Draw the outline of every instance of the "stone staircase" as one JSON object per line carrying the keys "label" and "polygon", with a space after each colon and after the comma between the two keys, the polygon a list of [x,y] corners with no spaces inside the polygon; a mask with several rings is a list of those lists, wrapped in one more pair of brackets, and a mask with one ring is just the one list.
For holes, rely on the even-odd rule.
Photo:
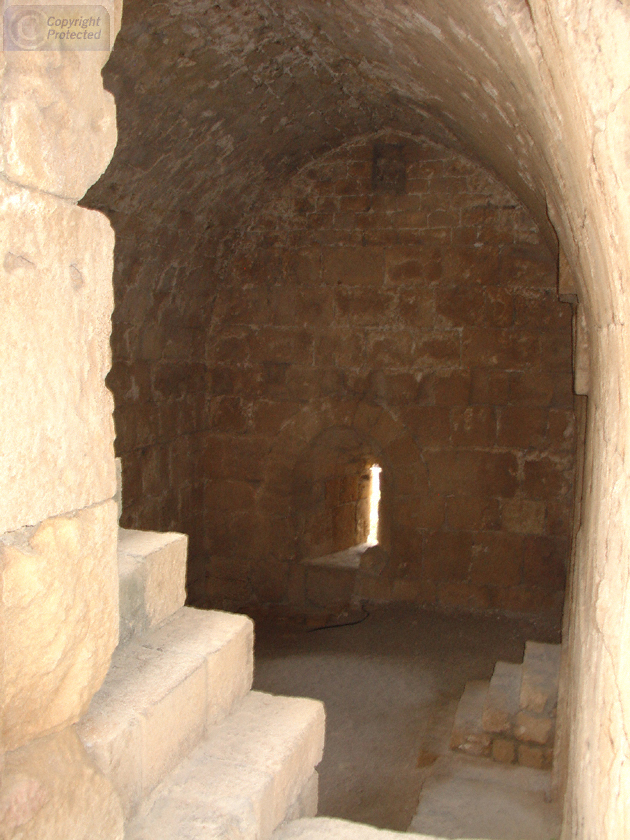
{"label": "stone staircase", "polygon": [[490,756],[501,763],[515,763],[539,769],[548,769],[552,763],[560,661],[560,646],[527,641],[522,665],[497,661],[491,681],[474,681],[467,683],[458,707],[451,737],[450,747],[474,756]]}
{"label": "stone staircase", "polygon": [[[343,820],[316,817],[318,793],[317,766],[322,756],[324,736],[324,709],[320,702],[302,698],[279,697],[251,690],[253,671],[253,623],[246,616],[184,608],[187,538],[182,535],[119,530],[120,613],[120,641],[106,679],[77,728],[84,747],[118,793],[125,815],[125,840],[398,840],[439,840],[424,834],[388,831]],[[532,687],[532,703],[542,700]]]}
{"label": "stone staircase", "polygon": [[120,641],[106,679],[77,728],[85,748],[119,794],[126,820],[126,840],[191,840],[229,836],[230,840],[266,840],[283,821],[317,813],[317,767],[322,755],[324,735],[324,712],[322,704],[314,700],[272,696],[251,690],[253,671],[253,624],[246,616],[184,608],[187,537],[180,535],[120,530],[119,544],[120,592]]}

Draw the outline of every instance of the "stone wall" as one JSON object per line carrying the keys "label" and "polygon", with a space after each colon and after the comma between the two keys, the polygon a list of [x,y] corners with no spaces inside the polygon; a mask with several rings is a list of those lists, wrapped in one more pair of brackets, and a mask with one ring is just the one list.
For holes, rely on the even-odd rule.
{"label": "stone wall", "polygon": [[274,601],[305,605],[301,559],[345,547],[323,537],[334,525],[322,497],[327,482],[361,476],[369,462],[383,466],[382,543],[390,555],[389,567],[364,595],[381,601],[393,598],[474,610],[545,611],[561,608],[569,547],[574,449],[574,423],[571,366],[571,306],[557,302],[557,264],[522,205],[486,171],[440,146],[403,136],[380,136],[348,145],[306,168],[240,237],[236,255],[227,266],[214,303],[206,347],[209,423],[205,444],[205,550],[191,569],[192,592],[226,605]]}
{"label": "stone wall", "polygon": [[[74,205],[105,168],[116,142],[115,109],[112,97],[103,90],[100,72],[108,52],[6,50],[0,53],[0,108],[2,129],[0,163],[0,338],[2,410],[0,414],[0,737],[0,833],[6,840],[67,838],[109,840],[123,838],[122,809],[110,784],[90,761],[73,728],[104,679],[118,635],[117,514],[112,412],[113,402],[104,382],[110,363],[109,341],[112,306],[113,233],[106,217]],[[112,38],[120,23],[120,7],[109,7]]]}
{"label": "stone wall", "polygon": [[[630,714],[629,627],[626,592],[630,575],[627,544],[630,479],[628,468],[628,244],[630,209],[630,172],[627,137],[630,67],[627,48],[630,22],[626,5],[605,0],[507,0],[503,2],[382,4],[381,0],[354,0],[326,5],[313,0],[173,3],[168,5],[129,0],[120,46],[105,74],[121,110],[119,152],[93,197],[128,242],[121,254],[127,266],[134,249],[148,259],[170,230],[184,231],[194,223],[206,232],[195,250],[200,271],[185,293],[207,291],[211,299],[218,279],[212,261],[204,269],[204,259],[224,236],[220,220],[230,219],[237,228],[273,192],[311,160],[353,137],[391,127],[428,136],[491,165],[529,208],[549,243],[558,238],[574,274],[589,333],[590,376],[582,516],[575,551],[573,594],[564,642],[567,679],[563,700],[568,779],[563,838],[620,837],[628,835],[628,722]],[[166,252],[156,271],[137,269],[140,322],[136,336],[149,326],[154,287],[173,255]],[[148,401],[146,409],[132,416],[143,432],[155,406]],[[133,346],[118,357],[131,362],[140,358]],[[128,469],[126,483],[141,480]],[[194,537],[204,532],[200,519]]]}

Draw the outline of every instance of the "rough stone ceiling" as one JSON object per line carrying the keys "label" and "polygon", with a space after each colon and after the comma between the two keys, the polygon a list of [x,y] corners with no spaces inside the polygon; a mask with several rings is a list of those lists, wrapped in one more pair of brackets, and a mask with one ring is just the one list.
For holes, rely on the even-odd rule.
{"label": "rough stone ceiling", "polygon": [[219,0],[170,0],[164,3],[126,0],[122,29],[104,74],[106,86],[117,96],[120,141],[110,169],[88,195],[86,203],[101,208],[115,220],[117,213],[174,224],[193,219],[208,230],[238,225],[304,164],[353,137],[387,128],[429,137],[490,166],[526,203],[552,243],[542,183],[548,172],[541,147],[555,117],[544,115],[531,85],[539,72],[532,62],[538,52],[527,0]]}

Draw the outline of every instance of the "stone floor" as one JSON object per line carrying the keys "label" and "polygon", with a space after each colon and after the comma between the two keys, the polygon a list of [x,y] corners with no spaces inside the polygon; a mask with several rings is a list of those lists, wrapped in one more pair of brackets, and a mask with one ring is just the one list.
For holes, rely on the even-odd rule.
{"label": "stone floor", "polygon": [[[376,608],[360,623],[325,629],[326,625],[362,619],[361,613],[338,617],[322,616],[306,620],[256,614],[255,688],[264,691],[314,697],[324,701],[327,709],[327,736],[323,762],[320,766],[320,814],[392,829],[438,834],[444,837],[486,837],[490,840],[551,840],[555,835],[555,809],[545,804],[542,790],[549,776],[515,778],[516,767],[493,767],[506,784],[486,773],[484,759],[477,770],[468,758],[458,763],[448,749],[448,741],[457,703],[468,680],[490,678],[496,660],[522,661],[525,640],[559,642],[558,628],[544,621],[506,619],[500,616],[476,617],[438,615],[412,607],[398,605]],[[528,834],[513,835],[514,823],[505,814],[523,813]],[[494,813],[494,826],[477,819]]]}

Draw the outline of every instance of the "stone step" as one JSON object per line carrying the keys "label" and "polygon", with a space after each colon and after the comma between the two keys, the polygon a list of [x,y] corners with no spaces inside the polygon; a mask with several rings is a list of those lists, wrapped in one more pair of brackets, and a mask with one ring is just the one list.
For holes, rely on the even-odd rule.
{"label": "stone step", "polygon": [[78,726],[78,732],[88,752],[118,793],[126,816],[133,814],[140,804],[162,780],[216,724],[223,720],[251,688],[253,669],[253,625],[248,617],[219,612],[182,608],[162,625],[115,651],[107,677]]}
{"label": "stone step", "polygon": [[494,734],[509,735],[513,733],[514,722],[520,708],[520,702],[522,671],[522,665],[498,661],[495,666],[487,694],[482,716],[482,724],[485,731]]}
{"label": "stone step", "polygon": [[491,748],[492,736],[483,729],[482,718],[490,683],[486,679],[468,682],[458,705],[450,741],[450,749],[457,749],[470,755],[481,756],[489,755]]}
{"label": "stone step", "polygon": [[302,698],[279,697],[251,691],[235,711],[202,742],[155,791],[126,829],[125,840],[206,840],[219,837],[231,840],[266,840],[285,818],[316,810],[316,765],[321,761],[324,738],[324,710],[321,702]]}
{"label": "stone step", "polygon": [[119,645],[127,644],[134,636],[139,635],[160,624],[184,605],[186,594],[185,588],[188,536],[174,532],[166,533],[119,529],[118,538],[118,552],[120,607]]}
{"label": "stone step", "polygon": [[444,840],[444,838],[423,834],[408,832],[403,833],[339,819],[323,817],[304,818],[283,824],[273,833],[273,840],[439,840]]}
{"label": "stone step", "polygon": [[524,711],[551,716],[555,714],[557,704],[561,646],[528,641],[526,645],[523,666],[520,700],[520,708]]}

